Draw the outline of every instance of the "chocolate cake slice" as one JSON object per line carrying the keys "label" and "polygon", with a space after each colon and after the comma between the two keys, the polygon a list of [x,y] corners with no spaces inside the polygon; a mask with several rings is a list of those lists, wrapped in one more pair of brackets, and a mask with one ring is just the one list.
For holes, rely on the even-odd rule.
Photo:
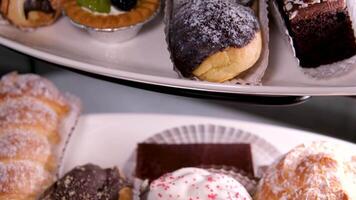
{"label": "chocolate cake slice", "polygon": [[355,21],[355,8],[353,0],[276,0],[284,18],[290,34],[293,39],[294,47],[301,66],[305,68],[314,68],[322,65],[329,64],[349,58],[356,54]]}
{"label": "chocolate cake slice", "polygon": [[204,165],[208,165],[229,166],[237,169],[242,170],[252,177],[254,173],[252,157],[250,144],[151,144],[143,143],[138,145],[137,156],[136,176],[139,178],[152,180],[156,179],[166,173],[174,171],[184,167],[198,167]]}

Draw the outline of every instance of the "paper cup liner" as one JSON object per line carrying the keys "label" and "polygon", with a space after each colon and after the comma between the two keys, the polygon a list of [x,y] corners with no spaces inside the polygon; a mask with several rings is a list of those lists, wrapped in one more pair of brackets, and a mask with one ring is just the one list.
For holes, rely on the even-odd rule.
{"label": "paper cup liner", "polygon": [[[269,59],[269,26],[268,9],[268,5],[266,0],[258,0],[257,12],[256,14],[259,20],[261,29],[263,42],[261,55],[259,59],[254,66],[249,69],[241,74],[237,77],[229,81],[224,82],[223,84],[233,85],[237,84],[244,85],[261,85],[262,79],[264,75],[268,65]],[[164,8],[165,14],[164,18],[165,30],[164,28],[166,39],[166,43],[169,44],[169,38],[170,38],[169,34],[170,20],[174,13],[176,8],[180,6],[183,3],[191,0],[167,0],[165,6],[165,10]],[[182,75],[178,69],[174,65],[174,71],[176,71],[179,77],[185,79],[200,81],[199,79],[195,77],[191,78],[187,78]],[[171,52],[168,44],[168,50],[171,56],[171,60],[173,60]]]}
{"label": "paper cup liner", "polygon": [[266,172],[268,169],[270,165],[262,165],[264,166],[259,166],[257,172],[256,176],[259,177],[263,177],[263,176]]}
{"label": "paper cup liner", "polygon": [[136,178],[133,181],[133,200],[143,200],[145,199],[145,195],[148,191],[149,187],[149,183],[148,180],[144,180]]}
{"label": "paper cup liner", "polygon": [[294,45],[293,39],[290,34],[285,22],[280,12],[278,4],[276,0],[272,0],[270,3],[271,12],[273,16],[279,30],[282,34],[285,40],[288,44],[289,48],[295,59],[301,71],[306,75],[311,78],[319,80],[325,80],[340,77],[349,73],[356,68],[356,55],[350,58],[337,62],[330,64],[320,66],[316,68],[303,68],[300,66],[300,62],[296,55],[296,51]]}
{"label": "paper cup liner", "polygon": [[[164,144],[202,144],[206,143],[215,144],[247,143],[251,145],[251,148],[254,166],[254,170],[256,173],[259,166],[269,165],[275,161],[281,154],[277,148],[265,140],[255,135],[243,130],[237,128],[211,124],[202,124],[198,125],[190,125],[182,126],[163,131],[143,141],[143,143]],[[135,178],[136,157],[137,151],[135,151],[124,166],[123,170],[130,180],[134,180]]]}
{"label": "paper cup liner", "polygon": [[66,149],[70,140],[70,139],[73,134],[80,115],[81,111],[82,108],[80,99],[68,93],[67,92],[64,96],[69,105],[70,109],[69,113],[67,115],[62,121],[60,125],[59,133],[61,137],[61,140],[59,144],[55,147],[54,151],[57,156],[58,163],[58,167],[56,171],[56,176],[57,178],[63,175],[63,162],[65,158],[66,154]]}
{"label": "paper cup liner", "polygon": [[0,14],[0,25],[6,25],[10,23],[4,18],[2,14]]}

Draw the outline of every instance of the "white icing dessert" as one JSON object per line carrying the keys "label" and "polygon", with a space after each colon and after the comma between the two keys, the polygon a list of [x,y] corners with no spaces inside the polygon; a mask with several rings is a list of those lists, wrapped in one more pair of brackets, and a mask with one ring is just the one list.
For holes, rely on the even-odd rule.
{"label": "white icing dessert", "polygon": [[246,190],[238,181],[231,177],[226,175],[216,173],[212,173],[206,170],[197,168],[183,168],[174,172],[164,175],[151,183],[147,196],[147,200],[183,200],[252,200],[252,199]]}

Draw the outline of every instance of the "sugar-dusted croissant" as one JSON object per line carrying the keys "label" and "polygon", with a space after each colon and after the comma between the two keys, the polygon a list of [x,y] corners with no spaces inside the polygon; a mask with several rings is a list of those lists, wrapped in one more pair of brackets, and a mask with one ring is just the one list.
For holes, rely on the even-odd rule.
{"label": "sugar-dusted croissant", "polygon": [[53,182],[54,175],[58,162],[56,154],[54,150],[61,140],[60,129],[60,124],[69,112],[69,105],[61,94],[52,83],[47,80],[36,75],[19,75],[14,72],[3,77],[0,81],[0,199],[13,200],[19,200],[24,199],[29,200],[37,198],[40,193]]}
{"label": "sugar-dusted croissant", "polygon": [[0,11],[3,16],[15,25],[19,27],[32,28],[49,25],[51,24],[60,16],[62,8],[62,0],[0,0]]}

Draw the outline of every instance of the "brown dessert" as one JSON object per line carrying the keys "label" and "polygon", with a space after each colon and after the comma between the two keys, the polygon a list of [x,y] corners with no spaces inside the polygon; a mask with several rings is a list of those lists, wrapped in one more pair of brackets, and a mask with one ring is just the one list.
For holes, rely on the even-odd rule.
{"label": "brown dessert", "polygon": [[356,54],[356,45],[355,32],[353,22],[352,8],[354,3],[343,0],[277,0],[281,11],[294,43],[294,47],[296,51],[296,55],[300,61],[301,67],[308,68],[312,68],[320,66],[320,65],[329,64],[349,58]]}
{"label": "brown dessert", "polygon": [[231,166],[244,171],[250,175],[254,175],[253,168],[253,164],[251,150],[251,146],[248,144],[153,144],[143,143],[138,145],[137,156],[136,176],[139,178],[153,180],[166,173],[185,167],[195,167],[205,165],[212,165]]}
{"label": "brown dessert", "polygon": [[121,177],[117,168],[102,169],[98,166],[90,164],[85,165],[77,167],[72,170],[46,190],[40,199],[45,200],[64,200],[62,199],[71,200],[128,200],[132,198],[132,192],[129,185],[126,180]]}

